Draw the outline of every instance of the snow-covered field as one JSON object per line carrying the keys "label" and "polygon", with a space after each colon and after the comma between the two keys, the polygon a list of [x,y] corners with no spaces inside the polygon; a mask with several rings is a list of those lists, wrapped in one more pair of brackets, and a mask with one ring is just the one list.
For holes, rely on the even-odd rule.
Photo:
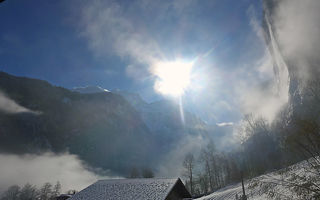
{"label": "snow-covered field", "polygon": [[[316,198],[312,198],[320,189],[319,171],[312,167],[307,161],[304,161],[283,169],[263,175],[249,180],[245,180],[245,188],[248,199],[255,199],[259,200],[272,199],[286,200],[297,199],[301,200],[310,199],[318,199]],[[241,196],[242,190],[241,183],[237,183],[239,184],[230,185],[215,192],[207,196],[202,197],[197,200],[217,200],[236,199],[236,195]],[[315,192],[309,191],[304,188],[308,187],[315,190]]]}

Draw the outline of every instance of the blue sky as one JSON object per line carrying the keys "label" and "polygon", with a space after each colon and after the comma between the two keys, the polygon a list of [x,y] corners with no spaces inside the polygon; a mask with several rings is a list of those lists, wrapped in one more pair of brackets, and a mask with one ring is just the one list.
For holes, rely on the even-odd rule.
{"label": "blue sky", "polygon": [[183,100],[190,109],[201,116],[207,121],[221,122],[238,121],[243,113],[248,111],[241,106],[239,94],[249,85],[263,85],[271,79],[270,70],[263,67],[265,62],[265,48],[259,30],[262,13],[262,2],[255,0],[205,0],[149,1],[145,0],[121,1],[82,1],[70,0],[66,1],[58,0],[54,1],[32,0],[25,1],[13,0],[8,0],[0,5],[0,70],[16,75],[44,79],[55,85],[71,88],[78,86],[97,85],[110,90],[117,88],[139,93],[149,102],[167,97],[157,93],[154,89],[155,78],[150,71],[151,60],[174,60],[178,58],[189,60],[200,57],[193,69],[198,72],[197,80],[184,95]]}

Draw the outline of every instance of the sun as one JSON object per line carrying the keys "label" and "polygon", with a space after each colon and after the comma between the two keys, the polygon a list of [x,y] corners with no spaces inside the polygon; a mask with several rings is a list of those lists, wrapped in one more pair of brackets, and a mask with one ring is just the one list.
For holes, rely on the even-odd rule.
{"label": "sun", "polygon": [[183,95],[183,94],[186,90],[190,84],[191,78],[191,73],[194,62],[188,62],[181,60],[174,60],[176,61],[164,62],[159,62],[153,67],[153,71],[154,75],[156,75],[157,78],[154,87],[156,91],[162,94],[177,97]]}

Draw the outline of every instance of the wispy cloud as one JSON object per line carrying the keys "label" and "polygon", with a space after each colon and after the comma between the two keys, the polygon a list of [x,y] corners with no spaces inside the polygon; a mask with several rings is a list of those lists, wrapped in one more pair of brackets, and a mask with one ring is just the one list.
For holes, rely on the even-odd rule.
{"label": "wispy cloud", "polygon": [[14,113],[25,113],[40,114],[40,112],[34,111],[31,110],[20,105],[13,100],[8,97],[3,93],[0,90],[0,111],[7,113],[13,114]]}
{"label": "wispy cloud", "polygon": [[[193,15],[189,13],[195,12],[198,5],[195,0],[161,1],[153,1],[137,0],[131,1],[127,5],[120,2],[108,0],[95,0],[81,5],[81,11],[79,18],[80,35],[88,41],[89,47],[94,54],[99,57],[103,57],[113,55],[119,56],[129,63],[126,70],[126,74],[130,77],[136,80],[144,80],[152,75],[153,67],[156,63],[169,60],[180,54],[183,49],[195,42],[194,40],[183,43],[180,41],[185,39],[192,32],[193,37],[199,41],[207,43],[204,38],[205,31],[200,31],[199,24],[193,22],[188,19],[188,15]],[[188,32],[183,30],[188,28]],[[170,48],[173,45],[175,49]]]}
{"label": "wispy cloud", "polygon": [[220,127],[229,126],[233,126],[234,123],[232,122],[223,122],[215,124]]}
{"label": "wispy cloud", "polygon": [[318,22],[320,19],[320,14],[318,11],[320,8],[320,2],[316,0],[308,0],[304,1],[294,0],[282,0],[280,1],[271,1],[267,3],[273,4],[273,8],[266,7],[265,26],[263,30],[254,16],[254,11],[249,9],[249,15],[252,27],[259,38],[265,39],[264,36],[267,36],[267,42],[268,50],[266,50],[264,56],[258,61],[254,70],[257,71],[258,77],[244,80],[237,86],[240,97],[242,108],[245,113],[252,113],[258,116],[264,117],[270,121],[272,121],[278,112],[289,100],[289,95],[300,94],[309,78],[318,78],[320,71],[318,65],[320,62],[319,54],[320,50],[320,26]]}
{"label": "wispy cloud", "polygon": [[318,76],[320,70],[318,66],[320,62],[319,54],[320,50],[320,24],[319,26],[320,15],[319,11],[320,7],[320,2],[317,0],[308,0],[304,1],[294,0],[283,0],[279,2],[273,2],[277,6],[272,10],[271,17],[268,19],[273,26],[274,38],[281,50],[281,54],[288,65],[288,69],[290,73],[290,77],[293,79],[298,79],[301,81],[309,79],[311,77]]}
{"label": "wispy cloud", "polygon": [[279,51],[279,47],[272,36],[268,44],[265,43],[265,34],[268,34],[273,31],[270,26],[265,29],[261,26],[261,22],[257,21],[256,13],[253,7],[250,7],[247,12],[253,32],[259,40],[256,41],[257,44],[253,44],[252,47],[254,49],[256,45],[262,46],[264,52],[260,58],[250,58],[249,65],[243,65],[243,67],[235,72],[239,78],[236,85],[234,86],[235,92],[239,99],[240,111],[244,114],[250,113],[257,117],[265,117],[270,123],[274,119],[279,111],[289,100],[289,75],[286,63],[284,61]]}
{"label": "wispy cloud", "polygon": [[[161,52],[159,49],[158,43],[154,40],[144,25],[139,23],[140,22],[134,18],[138,16],[130,15],[130,11],[123,7],[117,1],[107,1],[95,0],[90,2],[82,7],[81,24],[81,35],[88,40],[89,47],[95,54],[97,56],[103,57],[109,55],[114,55],[119,56],[125,59],[128,58],[131,62],[127,69],[127,74],[137,79],[141,78],[141,75],[145,76],[145,74],[133,73],[132,69],[135,67],[135,71],[142,71],[137,68],[142,68],[146,65],[151,65],[155,60],[161,58]],[[132,6],[136,9],[145,9],[149,4],[143,1],[137,1],[140,3],[132,2]]]}

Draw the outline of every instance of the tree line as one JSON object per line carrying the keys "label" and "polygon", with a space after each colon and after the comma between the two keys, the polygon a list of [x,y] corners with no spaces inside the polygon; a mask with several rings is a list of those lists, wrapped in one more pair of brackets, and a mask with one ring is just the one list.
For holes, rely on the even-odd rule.
{"label": "tree line", "polygon": [[187,186],[190,192],[194,195],[208,194],[231,183],[240,182],[242,176],[246,179],[252,178],[268,172],[287,167],[302,160],[306,160],[309,164],[309,173],[313,174],[312,178],[305,175],[295,174],[295,177],[299,178],[300,182],[285,183],[287,186],[298,187],[299,191],[304,190],[304,194],[309,194],[308,198],[320,197],[320,93],[320,80],[312,80],[307,83],[304,89],[301,93],[301,98],[299,102],[292,98],[278,113],[272,122],[267,121],[266,119],[249,114],[245,116],[238,129],[240,146],[231,152],[222,152],[215,149],[214,142],[209,142],[208,146],[203,148],[200,154],[196,156],[190,153],[186,155],[183,163],[184,171],[183,175]]}
{"label": "tree line", "polygon": [[[52,184],[48,182],[43,184],[40,188],[38,188],[34,185],[29,184],[29,183],[25,184],[22,188],[17,185],[10,186],[1,196],[0,200],[55,200],[61,193],[61,186],[60,182],[58,182],[54,185],[52,185]],[[77,191],[73,190],[68,191],[69,194],[73,194]]]}
{"label": "tree line", "polygon": [[200,154],[196,157],[191,153],[187,154],[183,162],[184,171],[182,175],[183,175],[186,185],[192,195],[197,196],[211,193],[216,190],[225,186],[228,184],[241,180],[241,172],[238,164],[236,163],[237,161],[231,153],[226,153],[220,152],[216,150],[212,141],[206,146],[206,147],[202,149]]}

